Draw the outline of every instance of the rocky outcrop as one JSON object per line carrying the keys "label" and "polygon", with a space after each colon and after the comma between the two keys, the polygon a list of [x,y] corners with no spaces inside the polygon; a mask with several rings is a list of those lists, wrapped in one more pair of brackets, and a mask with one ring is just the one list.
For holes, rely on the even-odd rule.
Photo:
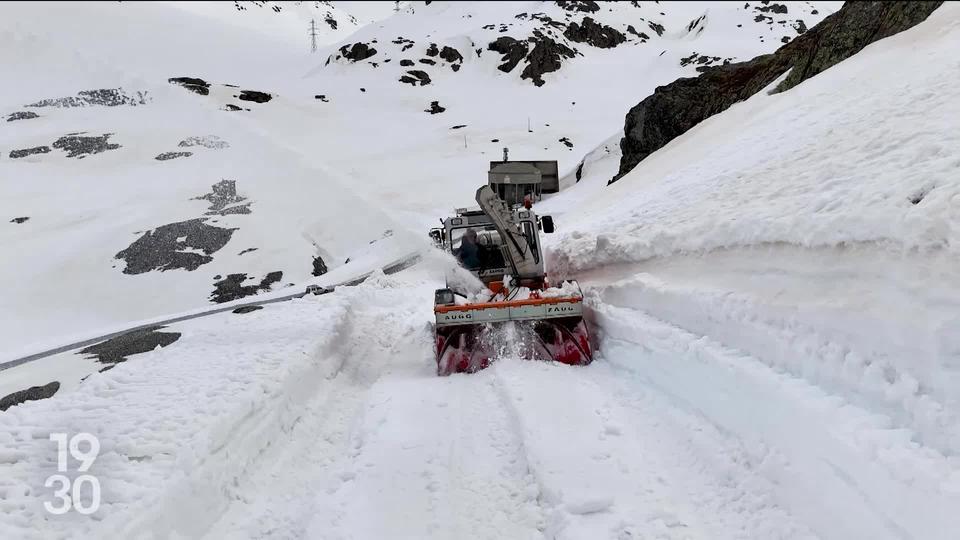
{"label": "rocky outcrop", "polygon": [[190,77],[176,77],[167,79],[170,84],[176,84],[181,86],[192,92],[205,96],[209,94],[209,86],[211,85],[202,79]]}
{"label": "rocky outcrop", "polygon": [[115,337],[101,343],[82,349],[79,353],[96,356],[98,362],[109,364],[115,364],[126,361],[129,356],[153,351],[158,347],[163,348],[177,341],[182,335],[177,332],[159,332],[166,327],[158,325],[131,331]]}
{"label": "rocky outcrop", "polygon": [[263,306],[259,305],[250,305],[248,306],[244,306],[234,309],[231,313],[238,314],[244,314],[263,309]]}
{"label": "rocky outcrop", "polygon": [[278,282],[282,279],[283,272],[277,271],[268,273],[257,285],[246,285],[241,284],[248,278],[246,273],[230,274],[223,279],[214,283],[215,289],[211,295],[210,299],[216,303],[222,303],[257,294],[258,292],[269,290],[272,284]]}
{"label": "rocky outcrop", "polygon": [[10,159],[17,159],[36,154],[45,154],[50,152],[52,150],[47,146],[40,146],[31,148],[12,150],[9,154]]}
{"label": "rocky outcrop", "polygon": [[163,161],[170,160],[182,157],[188,157],[193,155],[193,152],[165,152],[156,156],[154,160]]}
{"label": "rocky outcrop", "polygon": [[12,219],[11,218],[10,223],[21,224],[29,220],[31,218],[27,217],[16,217]]}
{"label": "rocky outcrop", "polygon": [[30,401],[45,399],[53,396],[60,389],[60,382],[54,381],[43,386],[34,386],[27,389],[12,393],[0,399],[0,411],[5,411],[11,407]]}
{"label": "rocky outcrop", "polygon": [[448,46],[444,46],[439,53],[439,57],[449,63],[455,63],[462,62],[463,58],[461,54],[458,50]]}
{"label": "rocky outcrop", "polygon": [[312,264],[313,267],[311,275],[316,276],[320,276],[325,274],[328,272],[328,268],[321,256],[314,256]]}
{"label": "rocky outcrop", "polygon": [[438,101],[432,101],[429,108],[424,111],[432,114],[436,114],[444,112],[446,110],[445,107],[440,106]]}
{"label": "rocky outcrop", "polygon": [[579,43],[586,43],[592,46],[600,48],[613,48],[626,41],[626,36],[614,28],[600,24],[590,17],[585,17],[581,24],[574,22],[569,25],[563,35],[570,40]]}
{"label": "rocky outcrop", "polygon": [[10,114],[7,116],[6,121],[9,122],[20,120],[39,118],[39,115],[33,112],[29,111],[19,111]]}
{"label": "rocky outcrop", "polygon": [[350,44],[340,47],[339,51],[343,57],[352,62],[356,62],[364,60],[377,54],[377,50],[366,43],[359,42],[351,45]]}
{"label": "rocky outcrop", "polygon": [[419,84],[421,86],[425,86],[431,83],[431,79],[427,73],[421,70],[412,70],[405,72],[408,74],[403,76],[398,80],[401,82],[410,84],[416,86]]}
{"label": "rocky outcrop", "polygon": [[212,254],[224,247],[229,241],[235,229],[218,227],[206,224],[202,218],[164,225],[145,233],[128,247],[115,255],[115,259],[123,259],[126,263],[125,274],[139,274],[155,270],[162,271],[181,269],[192,271],[213,260]]}
{"label": "rocky outcrop", "polygon": [[250,101],[258,103],[266,103],[272,99],[272,95],[269,93],[251,90],[241,90],[238,98],[242,101]]}
{"label": "rocky outcrop", "polygon": [[528,65],[521,74],[521,79],[531,79],[537,87],[542,86],[545,82],[541,75],[560,70],[562,58],[572,58],[576,55],[576,51],[544,35],[538,31],[534,31],[534,37],[529,39],[535,44],[533,49],[527,56]]}
{"label": "rocky outcrop", "polygon": [[631,170],[646,157],[707,118],[725,110],[735,103],[746,99],[766,87],[789,70],[789,74],[773,91],[780,92],[788,90],[860,51],[869,44],[913,27],[926,19],[942,2],[938,1],[846,2],[841,9],[772,54],[761,56],[746,62],[703,68],[703,73],[695,78],[683,78],[661,87],[630,110],[625,119],[624,136],[620,144],[623,153],[618,174],[608,183],[613,183]]}
{"label": "rocky outcrop", "polygon": [[595,1],[589,0],[574,0],[572,1],[558,0],[556,5],[568,11],[592,13],[600,10],[600,6]]}
{"label": "rocky outcrop", "polygon": [[85,136],[81,133],[72,133],[60,138],[52,144],[53,148],[62,150],[67,153],[67,158],[75,158],[82,159],[88,155],[96,154],[111,150],[120,149],[121,145],[108,142],[109,137],[114,134],[108,133],[98,136]]}
{"label": "rocky outcrop", "polygon": [[[26,106],[39,108],[48,107],[68,108],[92,106],[105,106],[109,107],[120,106],[136,106],[148,103],[147,92],[139,91],[130,94],[121,88],[82,90],[75,96],[46,99]],[[175,81],[170,78],[170,82]]]}
{"label": "rocky outcrop", "polygon": [[506,36],[503,36],[488,44],[488,50],[496,52],[501,54],[503,63],[497,69],[508,73],[512,71],[527,54],[528,50],[526,42],[519,41],[514,38]]}

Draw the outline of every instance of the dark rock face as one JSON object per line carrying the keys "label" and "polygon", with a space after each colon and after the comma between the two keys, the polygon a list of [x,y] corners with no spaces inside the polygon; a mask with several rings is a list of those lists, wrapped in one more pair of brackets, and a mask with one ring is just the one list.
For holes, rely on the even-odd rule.
{"label": "dark rock face", "polygon": [[411,66],[415,65],[415,64],[412,60],[406,59],[402,59],[399,64],[402,66]]}
{"label": "dark rock face", "polygon": [[339,50],[342,56],[352,62],[356,62],[364,60],[377,54],[377,50],[365,43],[359,42],[351,45],[350,44],[342,46]]}
{"label": "dark rock face", "polygon": [[693,64],[698,64],[697,70],[701,72],[704,71],[704,66],[709,66],[721,63],[725,65],[729,64],[731,59],[729,58],[724,59],[719,57],[712,56],[714,57],[703,55],[695,52],[690,55],[681,59],[680,63],[681,67]]}
{"label": "dark rock face", "polygon": [[325,22],[332,28],[330,29],[336,30],[338,26],[338,22],[328,13],[327,13],[324,19],[324,23]]}
{"label": "dark rock face", "polygon": [[440,58],[451,64],[461,62],[463,61],[463,57],[459,51],[453,48],[445,45],[439,54]]}
{"label": "dark rock face", "polygon": [[657,33],[658,36],[662,36],[665,30],[663,26],[658,23],[652,22],[652,21],[647,23],[650,29]]}
{"label": "dark rock face", "polygon": [[439,50],[436,44],[435,43],[431,43],[426,52],[426,55],[431,57],[435,57],[439,54]]}
{"label": "dark rock face", "polygon": [[323,275],[327,273],[328,269],[321,256],[315,256],[312,263],[313,267],[312,274],[314,276],[319,276]]}
{"label": "dark rock face", "polygon": [[178,147],[194,147],[198,146],[210,149],[223,149],[229,147],[229,143],[226,141],[214,135],[208,135],[206,136],[196,136],[190,137],[178,143]]}
{"label": "dark rock face", "polygon": [[88,155],[96,154],[111,150],[120,149],[121,145],[108,142],[108,138],[114,134],[109,133],[98,136],[82,136],[82,133],[73,133],[60,138],[52,144],[53,148],[60,149],[66,152],[68,158],[75,158],[82,159]]}
{"label": "dark rock face", "polygon": [[419,62],[423,64],[430,65],[435,65],[436,61],[433,60],[428,58],[422,58],[424,59],[419,59]]}
{"label": "dark rock face", "polygon": [[400,82],[406,83],[417,86],[419,82],[419,86],[425,86],[431,83],[431,79],[426,72],[419,70],[411,70],[406,72],[408,75],[401,76]]}
{"label": "dark rock face", "polygon": [[233,104],[226,104],[223,110],[230,111],[239,111],[243,110],[242,108]]}
{"label": "dark rock face", "polygon": [[177,341],[182,335],[177,332],[161,332],[157,331],[166,327],[158,325],[132,331],[112,338],[108,340],[81,350],[78,354],[85,354],[97,357],[97,361],[106,364],[115,364],[126,361],[129,356],[152,351],[158,346],[165,347]]}
{"label": "dark rock face", "polygon": [[574,144],[573,146],[572,140],[571,142],[568,137],[564,137],[560,139],[559,140],[559,141],[569,148],[573,148]]}
{"label": "dark rock face", "polygon": [[194,154],[191,152],[166,152],[160,154],[155,157],[155,160],[164,161],[178,158],[183,157],[188,157]]}
{"label": "dark rock face", "polygon": [[468,126],[466,125],[456,125],[449,128],[452,130],[460,129]]}
{"label": "dark rock face", "polygon": [[[128,247],[116,254],[114,258],[123,260],[127,263],[123,273],[134,275],[156,270],[161,271],[180,269],[191,271],[213,260],[212,254],[224,247],[229,241],[235,229],[217,227],[204,223],[205,219],[199,218],[165,225],[145,233]],[[201,250],[202,254],[194,251]]]}
{"label": "dark rock face", "polygon": [[[259,248],[247,248],[238,253],[238,255],[243,255],[257,250]],[[219,277],[214,278],[217,279],[219,279]]]}
{"label": "dark rock face", "polygon": [[258,285],[251,285],[245,286],[241,284],[247,279],[246,273],[232,274],[227,275],[225,279],[218,281],[214,283],[215,289],[209,298],[216,303],[223,303],[249,296],[254,295],[263,290],[268,290],[273,283],[279,282],[282,278],[282,271],[275,272],[271,272],[264,277]]}
{"label": "dark rock face", "polygon": [[315,99],[317,99],[323,102],[329,102],[326,96],[327,95],[319,94],[317,95],[315,95]]}
{"label": "dark rock face", "polygon": [[176,84],[182,86],[190,91],[204,96],[209,94],[209,86],[211,85],[202,79],[189,77],[176,77],[167,79],[170,84]]}
{"label": "dark rock face", "polygon": [[648,35],[642,32],[638,32],[632,25],[628,25],[627,32],[634,35],[641,40],[641,43],[643,43],[650,39]]}
{"label": "dark rock face", "polygon": [[926,19],[943,2],[937,1],[846,2],[841,9],[772,54],[764,55],[745,62],[703,68],[703,73],[695,78],[683,78],[661,87],[630,110],[625,119],[624,137],[620,143],[623,153],[618,174],[608,183],[615,182],[648,156],[705,119],[724,110],[761,90],[792,68],[788,76],[775,88],[774,92],[786,91],[858,52],[871,43],[913,27]]}
{"label": "dark rock face", "polygon": [[580,25],[574,22],[569,25],[563,35],[570,40],[579,43],[586,43],[592,46],[600,48],[613,48],[626,41],[626,36],[614,28],[600,24],[590,17],[585,17]]}
{"label": "dark rock face", "polygon": [[37,154],[45,154],[50,152],[52,150],[47,146],[40,146],[36,147],[24,149],[14,150],[9,153],[9,157],[12,159],[16,159],[25,157],[30,155]]}
{"label": "dark rock face", "polygon": [[57,380],[42,386],[36,386],[10,394],[0,399],[0,411],[5,411],[11,407],[18,405],[24,402],[45,399],[51,397],[59,390],[60,384]]}
{"label": "dark rock face", "polygon": [[565,10],[570,11],[592,13],[600,10],[600,6],[594,1],[589,0],[585,1],[570,1],[558,0],[556,4]]}
{"label": "dark rock face", "polygon": [[488,49],[501,54],[503,62],[497,69],[508,73],[512,71],[527,54],[528,48],[526,43],[507,36],[503,36],[488,45]]}
{"label": "dark rock face", "polygon": [[139,91],[129,94],[121,88],[101,89],[80,91],[77,96],[47,99],[28,105],[26,107],[53,107],[64,108],[94,106],[132,106],[143,105],[148,102],[147,93]]}
{"label": "dark rock face", "polygon": [[424,111],[433,114],[443,113],[446,109],[444,107],[440,106],[438,101],[432,101],[429,109],[427,109]]}
{"label": "dark rock face", "polygon": [[191,199],[194,200],[205,200],[211,203],[205,215],[251,214],[249,207],[251,203],[248,203],[237,206],[231,206],[246,200],[246,198],[237,195],[236,188],[236,180],[223,180],[213,185],[211,193]]}
{"label": "dark rock face", "polygon": [[17,217],[13,219],[9,222],[17,224],[21,224],[25,222],[31,218],[28,217]]}
{"label": "dark rock face", "polygon": [[251,305],[249,306],[243,306],[233,310],[232,313],[237,314],[244,314],[263,309],[263,306],[257,305]]}
{"label": "dark rock face", "polygon": [[575,51],[564,45],[559,43],[535,30],[532,40],[535,44],[533,50],[528,54],[527,59],[528,64],[521,74],[521,79],[531,79],[537,87],[542,86],[545,82],[541,75],[559,70],[561,66],[561,58],[572,58],[576,55]]}
{"label": "dark rock face", "polygon": [[250,101],[258,103],[266,103],[272,99],[272,95],[269,93],[251,90],[241,90],[239,97],[240,101]]}
{"label": "dark rock face", "polygon": [[9,114],[5,121],[10,122],[20,120],[31,119],[40,117],[39,115],[33,112],[27,111],[20,111]]}
{"label": "dark rock face", "polygon": [[771,12],[777,14],[784,14],[788,13],[788,9],[786,5],[774,3],[772,3],[769,1],[760,1],[761,6],[757,6],[755,9],[762,12]]}

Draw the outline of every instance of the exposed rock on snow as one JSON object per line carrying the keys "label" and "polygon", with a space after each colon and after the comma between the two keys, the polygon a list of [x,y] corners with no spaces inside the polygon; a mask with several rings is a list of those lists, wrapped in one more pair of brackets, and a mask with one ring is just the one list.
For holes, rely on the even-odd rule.
{"label": "exposed rock on snow", "polygon": [[178,143],[178,147],[190,147],[199,146],[210,149],[224,149],[229,147],[229,143],[215,135],[209,135],[205,136],[197,136],[189,137]]}
{"label": "exposed rock on snow", "polygon": [[114,364],[126,361],[129,356],[153,351],[158,347],[165,347],[177,341],[182,335],[177,332],[158,332],[165,327],[158,325],[132,331],[112,338],[106,341],[82,349],[78,354],[94,355],[99,363]]}
{"label": "exposed rock on snow", "polygon": [[82,136],[83,132],[66,135],[60,138],[52,144],[53,148],[60,149],[67,153],[67,158],[75,158],[82,159],[88,155],[96,154],[111,150],[120,149],[121,145],[108,142],[109,137],[114,134],[108,133],[98,136]]}
{"label": "exposed rock on snow", "polygon": [[698,64],[697,70],[703,72],[705,66],[711,66],[720,63],[724,65],[730,64],[731,58],[722,58],[714,56],[708,56],[694,52],[688,56],[681,59],[680,64],[683,67],[693,64]]}
{"label": "exposed rock on snow", "polygon": [[577,53],[572,49],[544,35],[540,31],[535,31],[534,36],[529,40],[534,43],[534,47],[527,57],[528,65],[521,74],[521,79],[531,79],[536,86],[542,86],[545,82],[541,75],[559,70],[562,58],[573,58]]}
{"label": "exposed rock on snow", "polygon": [[237,314],[244,314],[263,309],[263,306],[257,305],[251,305],[249,306],[243,306],[233,310],[232,313]]}
{"label": "exposed rock on snow", "polygon": [[209,86],[211,85],[202,79],[189,77],[174,77],[167,80],[170,83],[179,85],[195,93],[205,96],[209,94]]}
{"label": "exposed rock on snow", "polygon": [[165,152],[156,156],[154,160],[163,161],[170,160],[182,157],[188,157],[193,155],[193,152]]}
{"label": "exposed rock on snow", "polygon": [[53,107],[64,108],[94,106],[132,106],[143,105],[148,102],[147,92],[139,91],[135,92],[131,95],[126,93],[121,87],[112,89],[101,89],[80,91],[77,96],[47,99],[27,105],[27,107]]}
{"label": "exposed rock on snow", "polygon": [[613,48],[621,44],[626,41],[626,36],[616,29],[606,25],[600,24],[590,17],[585,17],[581,24],[574,22],[569,25],[563,35],[569,40],[580,43],[586,43],[592,46],[600,48]]}
{"label": "exposed rock on snow", "polygon": [[631,170],[643,159],[705,119],[756,93],[793,68],[774,91],[783,92],[858,52],[871,43],[907,29],[925,20],[942,2],[901,2],[848,2],[838,11],[773,54],[761,56],[746,62],[706,68],[698,78],[683,78],[661,87],[630,110],[626,117],[624,131],[625,135],[620,144],[623,153],[618,174],[609,183],[614,182]]}
{"label": "exposed rock on snow", "polygon": [[424,111],[432,114],[436,114],[444,112],[447,109],[441,106],[440,106],[438,101],[432,101],[429,108]]}
{"label": "exposed rock on snow", "polygon": [[27,389],[12,393],[0,399],[0,411],[5,411],[11,407],[15,406],[28,401],[32,401],[44,399],[51,397],[59,390],[60,384],[57,380],[42,386],[34,386]]}
{"label": "exposed rock on snow", "polygon": [[407,59],[403,59],[398,63],[402,66],[406,67],[415,65],[415,63],[411,60]]}
{"label": "exposed rock on snow", "polygon": [[258,103],[264,103],[269,101],[272,99],[272,95],[269,93],[251,90],[241,90],[239,97],[240,101],[250,101]]}
{"label": "exposed rock on snow", "polygon": [[223,180],[213,185],[211,193],[192,199],[193,200],[205,200],[211,203],[205,215],[209,215],[250,214],[249,207],[251,203],[231,207],[231,205],[243,202],[246,198],[237,195],[236,188],[236,180]]}
{"label": "exposed rock on snow", "polygon": [[636,36],[640,39],[641,43],[645,43],[646,41],[650,39],[648,35],[642,32],[638,32],[632,25],[628,25],[627,32]]}
{"label": "exposed rock on snow", "polygon": [[570,1],[566,0],[557,0],[555,4],[568,11],[592,13],[600,10],[600,7],[597,2],[590,0],[574,0]]}
{"label": "exposed rock on snow", "polygon": [[324,261],[321,256],[314,256],[312,264],[313,268],[311,275],[315,276],[319,276],[323,275],[327,273],[328,269]]}
{"label": "exposed rock on snow", "polygon": [[28,217],[18,217],[11,219],[10,223],[21,224],[25,222],[31,218]]}
{"label": "exposed rock on snow", "polygon": [[503,36],[488,45],[488,50],[500,53],[503,57],[503,62],[497,69],[508,73],[512,71],[526,55],[528,51],[526,43],[507,36]]}
{"label": "exposed rock on snow", "polygon": [[45,154],[50,152],[52,150],[47,146],[40,146],[36,147],[24,149],[12,150],[8,156],[12,159],[16,159],[25,157],[30,155],[37,154]]}
{"label": "exposed rock on snow", "polygon": [[214,283],[215,289],[209,298],[216,303],[222,303],[257,294],[259,292],[269,290],[272,284],[278,282],[282,279],[283,271],[269,272],[257,285],[249,285],[245,286],[241,283],[248,279],[247,274],[243,273],[231,274],[227,275],[226,278]]}
{"label": "exposed rock on snow", "polygon": [[343,58],[345,58],[351,62],[356,62],[364,60],[377,54],[377,50],[366,43],[358,42],[358,43],[343,45],[339,50]]}
{"label": "exposed rock on snow", "polygon": [[30,111],[19,111],[10,114],[7,116],[6,121],[9,122],[28,119],[38,118],[40,116],[38,114]]}
{"label": "exposed rock on snow", "polygon": [[145,233],[128,247],[115,255],[115,259],[123,259],[126,263],[125,274],[139,274],[155,270],[162,271],[181,269],[192,271],[213,260],[212,254],[218,251],[228,243],[235,229],[218,227],[206,224],[204,217],[165,225]]}
{"label": "exposed rock on snow", "polygon": [[247,248],[238,253],[238,255],[243,255],[257,250],[259,248]]}
{"label": "exposed rock on snow", "polygon": [[420,85],[421,86],[425,86],[431,83],[431,79],[427,73],[421,70],[411,70],[406,72],[409,75],[404,75],[398,80],[401,82],[410,84],[414,86]]}
{"label": "exposed rock on snow", "polygon": [[463,57],[459,51],[453,48],[445,45],[439,53],[439,57],[447,62],[451,64],[463,61]]}

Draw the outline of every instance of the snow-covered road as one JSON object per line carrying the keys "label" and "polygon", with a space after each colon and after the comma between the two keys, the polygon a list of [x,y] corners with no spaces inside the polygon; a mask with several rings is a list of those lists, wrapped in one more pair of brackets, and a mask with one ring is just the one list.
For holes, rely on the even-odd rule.
{"label": "snow-covered road", "polygon": [[429,342],[422,320],[394,325],[389,316],[410,308],[371,294],[359,302],[350,336],[358,351],[347,358],[331,389],[327,388],[292,433],[281,436],[279,454],[262,460],[251,477],[241,479],[229,509],[208,533],[207,538],[808,538],[950,538],[959,522],[950,509],[960,501],[956,468],[934,450],[911,441],[911,434],[875,412],[862,409],[803,380],[770,368],[765,361],[650,316],[641,310],[595,302],[598,327],[603,334],[601,357],[590,367],[576,368],[504,359],[480,374],[437,379],[432,375]]}

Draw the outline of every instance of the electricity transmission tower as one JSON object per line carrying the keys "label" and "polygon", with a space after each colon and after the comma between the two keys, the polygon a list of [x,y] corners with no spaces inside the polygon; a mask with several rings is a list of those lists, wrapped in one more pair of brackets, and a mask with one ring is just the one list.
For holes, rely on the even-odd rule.
{"label": "electricity transmission tower", "polygon": [[317,48],[317,35],[318,37],[315,21],[314,19],[311,19],[310,27],[311,47],[311,52],[316,52]]}

